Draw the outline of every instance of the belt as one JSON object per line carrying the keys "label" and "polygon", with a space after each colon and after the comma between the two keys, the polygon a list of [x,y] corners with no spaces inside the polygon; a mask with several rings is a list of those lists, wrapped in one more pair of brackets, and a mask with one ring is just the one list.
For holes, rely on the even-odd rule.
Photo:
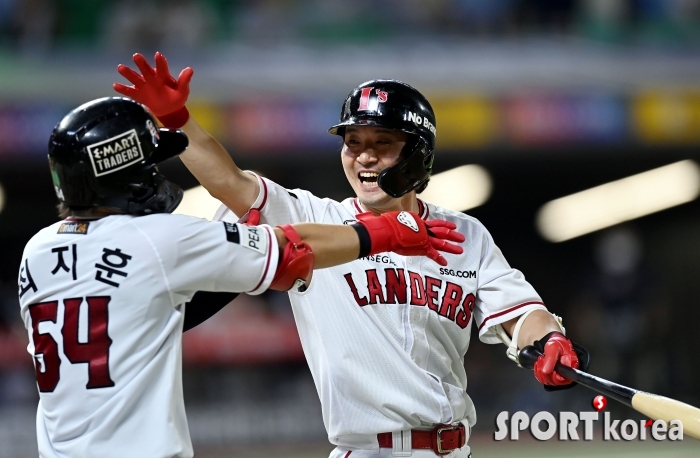
{"label": "belt", "polygon": [[[412,449],[429,449],[439,456],[446,455],[455,450],[463,447],[466,443],[466,436],[464,424],[452,425],[444,424],[440,424],[431,430],[411,430]],[[386,433],[379,433],[377,437],[380,448],[389,448],[393,447],[392,432]]]}

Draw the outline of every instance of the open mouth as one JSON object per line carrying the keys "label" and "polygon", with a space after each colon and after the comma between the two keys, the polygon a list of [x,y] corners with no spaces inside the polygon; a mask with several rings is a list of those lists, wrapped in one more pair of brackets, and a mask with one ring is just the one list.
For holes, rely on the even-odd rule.
{"label": "open mouth", "polygon": [[378,185],[377,179],[379,174],[375,172],[359,172],[359,179],[362,184],[367,187],[377,187]]}

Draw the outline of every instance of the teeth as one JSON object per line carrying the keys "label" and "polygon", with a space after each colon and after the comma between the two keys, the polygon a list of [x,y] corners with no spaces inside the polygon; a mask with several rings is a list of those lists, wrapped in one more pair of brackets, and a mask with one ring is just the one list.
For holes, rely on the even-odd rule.
{"label": "teeth", "polygon": [[374,172],[360,172],[359,177],[362,184],[366,187],[378,187],[378,173]]}

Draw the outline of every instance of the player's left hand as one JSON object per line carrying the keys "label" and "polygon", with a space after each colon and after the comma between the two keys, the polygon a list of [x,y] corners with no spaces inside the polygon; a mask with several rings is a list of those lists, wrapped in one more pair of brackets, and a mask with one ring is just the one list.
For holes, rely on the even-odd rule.
{"label": "player's left hand", "polygon": [[544,385],[555,386],[569,385],[574,382],[563,377],[554,370],[557,362],[576,369],[580,368],[578,356],[573,347],[572,341],[562,334],[558,332],[552,332],[536,343],[543,347],[541,353],[534,365],[534,374],[538,381]]}
{"label": "player's left hand", "polygon": [[435,220],[423,221],[416,213],[404,211],[394,211],[375,216],[370,213],[364,213],[357,215],[358,222],[367,228],[371,241],[371,249],[370,254],[392,251],[405,256],[426,256],[441,265],[446,267],[447,261],[439,252],[458,254],[463,253],[463,248],[451,242],[464,242],[465,238],[461,233],[455,231],[456,225],[450,221],[442,220]]}
{"label": "player's left hand", "polygon": [[137,52],[132,58],[142,74],[140,74],[123,64],[118,65],[117,69],[120,74],[134,85],[128,86],[118,83],[113,84],[114,90],[147,106],[152,113],[162,122],[165,127],[178,128],[183,126],[190,117],[185,106],[190,90],[189,85],[194,72],[192,68],[188,67],[182,70],[176,80],[170,73],[166,58],[158,51],[155,55],[155,68],[151,67],[145,57]]}

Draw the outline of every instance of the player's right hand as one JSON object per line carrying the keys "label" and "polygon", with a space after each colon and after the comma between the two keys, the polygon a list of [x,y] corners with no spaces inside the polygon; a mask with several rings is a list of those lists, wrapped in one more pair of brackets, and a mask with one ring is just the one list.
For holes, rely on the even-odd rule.
{"label": "player's right hand", "polygon": [[150,111],[167,127],[178,128],[183,126],[190,117],[185,105],[190,92],[189,85],[194,72],[192,68],[188,67],[182,70],[176,80],[170,73],[166,57],[156,51],[155,58],[155,68],[151,67],[144,56],[138,53],[134,54],[133,60],[141,72],[141,75],[124,64],[118,64],[117,71],[134,86],[129,86],[119,83],[114,83],[113,88],[119,93],[147,106]]}
{"label": "player's right hand", "polygon": [[572,341],[562,334],[558,332],[552,332],[539,342],[543,348],[542,355],[538,357],[534,365],[534,374],[537,380],[544,385],[555,386],[571,385],[572,381],[565,378],[555,371],[555,365],[559,362],[566,366],[579,369],[579,361],[578,356],[573,347]]}
{"label": "player's right hand", "polygon": [[459,254],[463,253],[463,248],[451,242],[464,242],[465,236],[455,231],[456,225],[450,221],[438,220],[423,221],[416,213],[404,211],[394,211],[375,216],[370,213],[364,213],[357,215],[358,222],[366,228],[370,236],[371,244],[369,255],[390,251],[407,256],[426,256],[441,265],[446,266],[447,262],[440,252]]}

